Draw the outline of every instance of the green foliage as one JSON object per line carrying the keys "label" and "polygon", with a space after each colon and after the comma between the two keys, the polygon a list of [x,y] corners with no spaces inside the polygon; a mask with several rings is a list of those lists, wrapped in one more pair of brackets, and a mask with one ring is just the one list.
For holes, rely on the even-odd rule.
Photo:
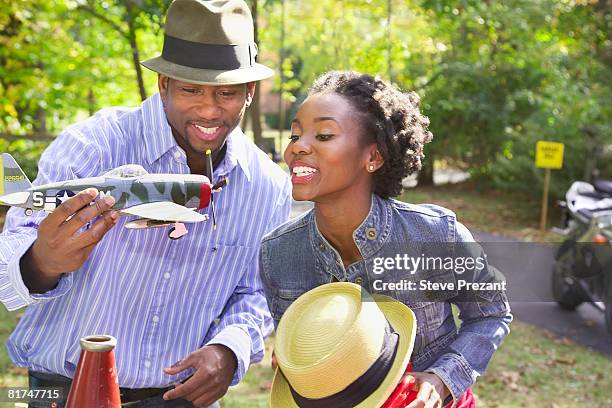
{"label": "green foliage", "polygon": [[[566,143],[565,166],[553,178],[553,196],[559,196],[571,181],[585,177],[585,162],[598,147],[611,144],[610,113],[611,54],[608,36],[610,15],[604,1],[509,0],[504,2],[427,0],[419,1],[302,1],[286,2],[286,32],[284,48],[289,63],[285,62],[284,72],[291,80],[291,86],[285,86],[285,100],[299,98],[318,75],[330,69],[353,69],[390,78],[403,88],[417,90],[422,98],[422,108],[430,118],[435,141],[425,148],[429,159],[443,157],[464,165],[481,181],[506,190],[527,190],[537,196],[542,172],[533,167],[536,140],[554,140]],[[265,50],[280,50],[281,1],[267,1],[267,23],[261,35]],[[609,159],[600,156],[598,164],[604,170]],[[591,148],[585,143],[586,133],[592,135]]]}
{"label": "green foliage", "polygon": [[[427,160],[445,159],[467,168],[481,183],[508,190],[526,190],[539,195],[542,171],[533,168],[535,141],[542,139],[566,143],[564,168],[553,175],[553,197],[561,194],[572,180],[586,177],[594,159],[604,175],[612,176],[612,160],[601,152],[612,145],[611,112],[612,55],[609,36],[611,16],[606,0],[508,0],[503,2],[468,0],[341,0],[259,0],[260,61],[283,72],[283,99],[295,104],[285,115],[290,121],[315,77],[330,69],[353,69],[391,79],[404,89],[416,90],[422,97],[422,109],[430,118],[435,141],[426,147]],[[19,134],[38,132],[57,133],[69,123],[83,118],[104,106],[138,104],[141,97],[130,42],[136,45],[140,60],[158,55],[161,49],[163,16],[171,0],[18,0],[0,0],[0,132]],[[145,94],[156,92],[156,74],[144,71]],[[281,75],[274,76],[273,90],[279,92]],[[281,22],[285,22],[284,41],[281,46]]]}
{"label": "green foliage", "polygon": [[[135,105],[140,101],[127,33],[127,21],[133,19],[138,35],[140,51],[147,56],[153,56],[159,48],[160,21],[169,1],[153,0],[137,2],[140,7],[126,8],[133,2],[115,1],[84,1],[0,0],[0,132],[19,134],[38,132],[56,133],[76,119],[83,118],[102,107],[112,105]],[[147,84],[152,93],[155,83],[152,75]]]}
{"label": "green foliage", "polygon": [[35,141],[24,139],[15,140],[10,142],[0,139],[0,152],[8,153],[15,157],[19,165],[27,176],[30,181],[32,181],[36,178],[38,170],[38,161],[44,149],[48,146],[48,142]]}

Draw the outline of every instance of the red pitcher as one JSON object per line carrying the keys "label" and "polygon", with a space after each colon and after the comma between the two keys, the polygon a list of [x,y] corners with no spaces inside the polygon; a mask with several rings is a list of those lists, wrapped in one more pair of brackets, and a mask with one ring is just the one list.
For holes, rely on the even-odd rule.
{"label": "red pitcher", "polygon": [[115,359],[113,350],[117,342],[114,337],[107,335],[93,335],[80,338],[81,354],[72,384],[68,395],[67,408],[120,408],[121,404]]}

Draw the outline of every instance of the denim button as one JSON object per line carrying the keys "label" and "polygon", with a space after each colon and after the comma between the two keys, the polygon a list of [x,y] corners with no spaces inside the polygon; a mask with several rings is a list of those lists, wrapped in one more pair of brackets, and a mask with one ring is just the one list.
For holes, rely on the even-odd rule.
{"label": "denim button", "polygon": [[362,285],[363,279],[361,277],[357,277],[355,280],[355,283],[359,285]]}
{"label": "denim button", "polygon": [[325,247],[326,248],[323,242],[320,242],[319,244],[319,248],[321,251],[325,251]]}
{"label": "denim button", "polygon": [[375,228],[368,228],[366,231],[366,235],[369,240],[373,240],[376,239],[377,235],[377,232]]}

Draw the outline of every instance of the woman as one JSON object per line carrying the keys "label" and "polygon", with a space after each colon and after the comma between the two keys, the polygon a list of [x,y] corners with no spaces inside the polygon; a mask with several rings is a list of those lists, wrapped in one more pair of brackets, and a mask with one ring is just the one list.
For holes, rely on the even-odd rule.
{"label": "woman", "polygon": [[[321,76],[314,84],[292,123],[291,141],[283,155],[291,171],[294,199],[314,201],[314,209],[278,228],[263,239],[261,253],[261,273],[269,306],[276,324],[290,304],[302,294],[317,286],[334,281],[352,281],[375,293],[389,295],[410,307],[416,315],[417,331],[411,362],[418,385],[418,400],[409,406],[437,406],[452,402],[461,405],[471,398],[470,388],[477,376],[482,375],[492,355],[508,332],[512,318],[504,292],[488,291],[475,294],[456,290],[456,285],[448,290],[410,290],[397,285],[381,285],[408,280],[439,284],[458,284],[459,272],[438,267],[408,269],[409,261],[425,255],[442,255],[441,248],[451,243],[453,248],[474,239],[451,211],[434,205],[412,205],[391,199],[402,191],[401,181],[408,175],[420,169],[424,145],[433,138],[428,130],[429,120],[419,112],[419,97],[414,93],[403,93],[382,80],[354,72],[333,71]],[[473,281],[493,282],[495,272],[485,263],[471,269]],[[462,323],[458,332],[451,311],[451,303],[457,303]],[[480,250],[465,244],[458,252],[482,258]]]}

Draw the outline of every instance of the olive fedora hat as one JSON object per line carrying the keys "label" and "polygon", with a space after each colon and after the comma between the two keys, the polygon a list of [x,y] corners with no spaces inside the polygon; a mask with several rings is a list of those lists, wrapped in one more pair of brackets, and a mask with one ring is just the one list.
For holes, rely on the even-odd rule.
{"label": "olive fedora hat", "polygon": [[166,17],[163,51],[160,56],[141,62],[142,65],[154,71],[172,78],[196,84],[223,85],[246,83],[271,77],[274,71],[256,62],[257,47],[254,41],[254,32],[251,12],[244,0],[175,0],[169,7]]}

